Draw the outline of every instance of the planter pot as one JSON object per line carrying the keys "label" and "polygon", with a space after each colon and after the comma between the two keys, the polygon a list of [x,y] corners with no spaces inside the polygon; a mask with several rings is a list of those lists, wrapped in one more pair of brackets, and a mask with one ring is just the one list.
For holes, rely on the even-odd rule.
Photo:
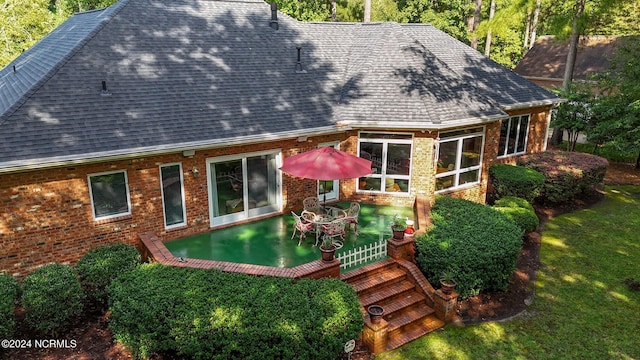
{"label": "planter pot", "polygon": [[442,279],[440,281],[442,293],[448,295],[452,293],[456,285],[456,282],[451,280],[447,281],[446,281]]}
{"label": "planter pot", "polygon": [[367,311],[370,317],[371,321],[371,323],[376,324],[380,323],[383,318],[384,313],[384,309],[382,306],[376,305],[372,305],[367,308]]}
{"label": "planter pot", "polygon": [[393,239],[397,240],[401,240],[404,239],[404,229],[402,230],[395,230],[393,227],[392,229],[393,235]]}
{"label": "planter pot", "polygon": [[336,246],[334,245],[329,246],[331,247],[326,248],[322,246],[320,246],[321,255],[324,262],[332,262],[334,259],[335,252],[336,250]]}

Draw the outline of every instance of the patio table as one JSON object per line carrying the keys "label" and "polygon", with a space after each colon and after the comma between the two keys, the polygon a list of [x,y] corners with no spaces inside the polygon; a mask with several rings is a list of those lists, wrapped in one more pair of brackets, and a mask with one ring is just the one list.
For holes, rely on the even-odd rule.
{"label": "patio table", "polygon": [[316,241],[315,245],[318,245],[320,233],[321,233],[322,225],[331,223],[336,218],[328,214],[316,214],[316,216],[311,220],[310,220],[314,225],[316,229]]}

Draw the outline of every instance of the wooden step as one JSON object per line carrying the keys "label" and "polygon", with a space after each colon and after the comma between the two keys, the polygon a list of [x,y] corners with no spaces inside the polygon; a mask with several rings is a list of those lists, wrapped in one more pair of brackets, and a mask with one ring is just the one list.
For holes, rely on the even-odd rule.
{"label": "wooden step", "polygon": [[438,329],[442,328],[445,324],[442,320],[437,319],[435,315],[430,315],[418,322],[404,328],[393,336],[389,336],[389,340],[387,344],[387,350],[392,350],[401,346]]}
{"label": "wooden step", "polygon": [[355,290],[359,296],[368,293],[374,292],[378,289],[383,288],[391,283],[398,282],[404,280],[407,276],[406,272],[397,268],[389,268],[384,271],[368,275],[349,283]]}
{"label": "wooden step", "polygon": [[406,295],[407,292],[412,292],[415,288],[415,284],[406,279],[402,281],[393,283],[388,285],[383,288],[379,289],[378,291],[366,294],[362,294],[359,299],[363,307],[366,308],[371,305],[376,304],[380,305],[384,305],[392,299],[401,297]]}

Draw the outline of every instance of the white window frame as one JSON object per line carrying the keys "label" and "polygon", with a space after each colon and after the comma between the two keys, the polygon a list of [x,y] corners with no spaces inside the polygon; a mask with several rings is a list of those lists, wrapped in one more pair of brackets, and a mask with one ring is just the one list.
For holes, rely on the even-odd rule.
{"label": "white window frame", "polygon": [[[448,133],[452,133],[457,131],[445,132],[442,133],[438,136],[444,136],[445,139],[438,138],[436,149],[436,158],[438,157],[441,143],[457,142],[457,152],[455,166],[453,170],[440,173],[437,173],[435,177],[436,179],[445,177],[454,176],[454,184],[453,186],[438,190],[436,189],[435,193],[441,193],[470,187],[479,184],[481,179],[485,142],[486,126],[478,127],[478,128],[483,130],[457,136],[446,137]],[[462,160],[463,148],[463,143],[465,139],[473,138],[478,136],[482,139],[479,163],[476,165],[460,169]],[[464,173],[478,170],[478,177],[476,181],[472,182],[468,182],[460,185],[460,175]]]}
{"label": "white window frame", "polygon": [[[360,189],[357,181],[356,184],[356,192],[362,193],[391,194],[401,196],[409,196],[411,191],[411,175],[413,164],[413,153],[414,149],[413,142],[413,133],[397,132],[386,132],[362,131],[358,133],[357,153],[360,158],[360,147],[361,143],[380,143],[383,145],[382,152],[382,157],[381,161],[382,167],[378,173],[373,173],[363,177],[377,178],[381,179],[381,190],[374,190]],[[410,144],[410,150],[409,158],[410,162],[409,173],[408,175],[391,174],[387,175],[387,159],[388,147],[390,143],[393,144]],[[407,192],[387,192],[384,185],[387,177],[397,179],[407,180]],[[381,136],[388,135],[392,135],[411,136],[407,139],[396,139],[374,138],[361,138],[361,134],[380,134]]]}
{"label": "white window frame", "polygon": [[[277,171],[282,165],[282,149],[272,149],[263,151],[228,155],[211,158],[206,159],[206,167],[209,202],[208,200],[209,211],[210,227],[231,224],[249,219],[266,215],[275,214],[282,211],[282,171]],[[248,203],[248,187],[243,185],[243,192],[244,210],[240,212],[223,215],[219,216],[215,216],[214,201],[217,201],[217,191],[212,180],[211,165],[219,162],[223,162],[235,160],[241,160],[244,175],[243,182],[245,181],[247,170],[247,159],[251,157],[261,156],[264,155],[275,155],[275,162],[276,199],[275,210],[253,214],[255,209],[249,209]]]}
{"label": "white window frame", "polygon": [[[170,163],[159,165],[159,171],[161,194],[163,206],[163,214],[165,229],[170,229],[185,226],[187,223],[186,208],[185,195],[184,178],[183,174],[182,165],[180,162],[173,162],[175,163]],[[173,166],[178,166],[179,170],[179,175],[181,190],[182,212],[183,218],[183,222],[174,224],[167,225],[167,219],[165,199],[164,192],[164,186],[162,173],[162,169],[167,167],[171,167]]]}
{"label": "white window frame", "polygon": [[[124,216],[128,216],[132,214],[132,208],[131,204],[129,187],[128,182],[128,175],[126,170],[117,170],[113,171],[109,171],[97,173],[89,174],[87,176],[88,185],[90,196],[91,203],[92,207],[92,214],[94,221],[111,219],[120,217]],[[127,200],[127,211],[125,212],[103,216],[96,216],[96,209],[94,201],[94,196],[92,186],[92,177],[108,175],[117,173],[124,173],[125,188]]]}
{"label": "white window frame", "polygon": [[[519,155],[526,153],[528,141],[529,130],[531,122],[531,114],[523,114],[509,117],[508,119],[503,120],[501,122],[508,121],[507,126],[507,131],[505,141],[505,146],[504,150],[502,154],[498,153],[498,158],[502,158]],[[515,145],[512,153],[508,153],[509,147],[509,135],[511,131],[511,123],[513,118],[518,118],[517,124]],[[524,142],[523,151],[517,151],[518,147],[522,139],[520,139],[520,132],[523,118],[527,118],[527,129],[526,129]],[[500,125],[500,130],[501,130],[503,122]],[[498,151],[500,151],[499,146],[498,147]],[[500,138],[499,143],[500,145]]]}

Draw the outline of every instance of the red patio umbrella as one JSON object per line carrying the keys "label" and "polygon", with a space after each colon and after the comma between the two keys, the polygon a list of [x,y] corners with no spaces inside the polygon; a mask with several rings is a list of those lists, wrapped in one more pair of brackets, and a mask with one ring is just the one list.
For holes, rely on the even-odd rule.
{"label": "red patio umbrella", "polygon": [[371,161],[350,154],[336,149],[332,147],[321,147],[309,151],[285,158],[280,169],[284,172],[297,177],[318,180],[334,180],[358,178],[372,173],[371,168]]}

